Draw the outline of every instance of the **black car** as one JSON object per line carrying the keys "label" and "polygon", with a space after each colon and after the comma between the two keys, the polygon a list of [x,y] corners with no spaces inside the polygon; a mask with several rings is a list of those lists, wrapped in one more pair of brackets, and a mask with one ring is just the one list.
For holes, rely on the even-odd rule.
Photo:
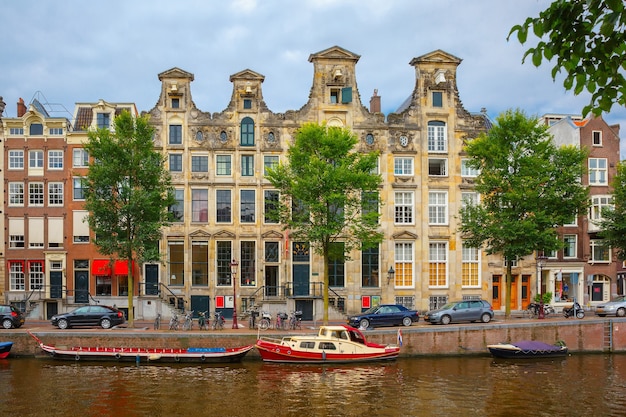
{"label": "black car", "polygon": [[115,308],[108,306],[92,305],[88,305],[77,308],[70,312],[56,315],[51,318],[51,324],[61,329],[65,329],[78,326],[98,326],[107,329],[125,322],[125,317],[123,312]]}
{"label": "black car", "polygon": [[355,327],[359,327],[365,329],[380,326],[391,326],[398,325],[411,326],[414,322],[418,322],[419,318],[419,313],[415,310],[411,310],[401,305],[395,304],[382,304],[371,308],[360,314],[348,317],[348,324]]}
{"label": "black car", "polygon": [[18,328],[22,326],[25,321],[25,317],[23,313],[15,307],[11,305],[0,305],[0,322],[4,329]]}

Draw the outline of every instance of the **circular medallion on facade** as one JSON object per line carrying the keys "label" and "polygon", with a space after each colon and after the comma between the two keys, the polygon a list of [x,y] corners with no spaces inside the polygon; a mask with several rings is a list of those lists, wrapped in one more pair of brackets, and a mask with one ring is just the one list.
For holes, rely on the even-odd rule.
{"label": "circular medallion on facade", "polygon": [[196,140],[198,141],[202,141],[204,139],[203,134],[201,130],[198,130],[196,133]]}
{"label": "circular medallion on facade", "polygon": [[227,133],[224,131],[223,130],[220,134],[220,138],[221,142],[226,142],[227,140]]}
{"label": "circular medallion on facade", "polygon": [[373,145],[374,143],[374,138],[373,134],[369,133],[366,136],[366,143],[369,145]]}
{"label": "circular medallion on facade", "polygon": [[400,137],[400,145],[404,147],[408,145],[408,137],[404,135],[403,135],[401,136]]}
{"label": "circular medallion on facade", "polygon": [[268,137],[268,142],[273,143],[276,141],[275,134],[273,132],[269,132]]}

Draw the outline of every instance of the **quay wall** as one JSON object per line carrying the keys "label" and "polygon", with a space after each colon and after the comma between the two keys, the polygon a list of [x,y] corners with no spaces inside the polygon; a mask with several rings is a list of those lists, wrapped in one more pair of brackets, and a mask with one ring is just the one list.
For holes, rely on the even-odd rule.
{"label": "quay wall", "polygon": [[[497,321],[486,324],[436,325],[421,324],[408,327],[385,328],[364,331],[368,341],[379,343],[397,343],[398,328],[402,333],[403,346],[401,357],[436,355],[470,355],[487,354],[486,345],[523,340],[538,340],[548,343],[565,342],[571,352],[599,353],[604,352],[626,353],[626,318],[601,319],[601,318],[579,320],[575,319],[566,320]],[[47,344],[59,347],[66,346],[136,347],[154,348],[203,347],[230,347],[254,344],[258,334],[247,329],[215,331],[154,331],[146,327],[137,327],[133,329],[112,329],[58,330],[47,325],[28,329],[3,330],[0,334],[3,341],[14,341],[12,356],[32,356],[42,353],[32,337],[28,334],[29,330]],[[267,330],[260,335],[279,338],[293,333],[286,331]],[[252,350],[245,359],[259,359],[258,351]],[[315,328],[304,328],[296,333],[315,333]]]}

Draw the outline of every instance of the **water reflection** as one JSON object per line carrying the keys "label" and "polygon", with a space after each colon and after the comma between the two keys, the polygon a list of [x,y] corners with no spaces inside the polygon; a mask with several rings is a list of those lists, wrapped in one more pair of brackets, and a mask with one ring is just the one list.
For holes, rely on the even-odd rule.
{"label": "water reflection", "polygon": [[247,361],[241,364],[184,366],[178,365],[133,365],[70,363],[38,359],[0,360],[0,409],[3,415],[36,416],[170,416],[174,415],[215,416],[429,416],[475,415],[480,416],[622,416],[626,407],[626,355],[576,355],[566,359],[525,362],[497,361],[488,357],[402,359],[394,362],[348,366],[284,365]]}

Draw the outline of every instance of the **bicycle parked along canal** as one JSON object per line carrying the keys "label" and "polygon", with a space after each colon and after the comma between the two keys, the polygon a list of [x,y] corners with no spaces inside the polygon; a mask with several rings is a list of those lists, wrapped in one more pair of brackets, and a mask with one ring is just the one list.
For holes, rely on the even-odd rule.
{"label": "bicycle parked along canal", "polygon": [[183,330],[187,331],[192,330],[193,326],[193,310],[189,311],[185,314],[185,320],[183,324]]}
{"label": "bicycle parked along canal", "polygon": [[222,330],[224,329],[225,319],[220,311],[216,311],[214,314],[214,319],[211,326],[213,330]]}
{"label": "bicycle parked along canal", "polygon": [[161,321],[161,315],[162,314],[158,313],[155,319],[154,324],[154,330],[158,330],[160,329]]}
{"label": "bicycle parked along canal", "polygon": [[170,319],[169,326],[169,330],[178,330],[179,326],[179,319],[177,314],[175,313],[173,313]]}
{"label": "bicycle parked along canal", "polygon": [[209,330],[209,325],[210,325],[208,317],[209,313],[208,311],[204,312],[199,312],[198,323],[200,330]]}

